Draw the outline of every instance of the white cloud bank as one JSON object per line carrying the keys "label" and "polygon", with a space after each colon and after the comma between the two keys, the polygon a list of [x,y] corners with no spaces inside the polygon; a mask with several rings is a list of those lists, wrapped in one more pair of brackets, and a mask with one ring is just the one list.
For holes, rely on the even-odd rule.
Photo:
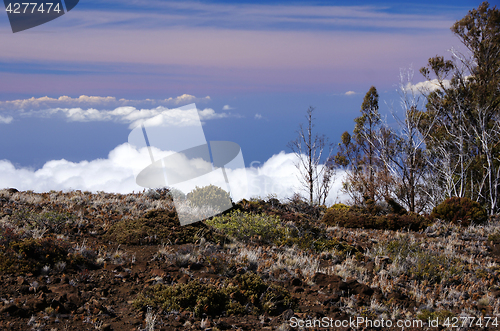
{"label": "white cloud bank", "polygon": [[[138,151],[126,143],[118,146],[109,153],[108,158],[89,161],[75,162],[64,160],[55,160],[47,162],[41,169],[35,170],[23,168],[16,168],[9,160],[0,160],[0,188],[14,187],[20,190],[32,190],[36,192],[46,192],[52,190],[76,190],[99,191],[122,193],[140,192],[144,189],[136,184],[135,175],[148,166],[149,155],[146,147]],[[297,176],[298,172],[295,166],[296,156],[290,153],[281,152],[257,167],[242,169],[227,169],[228,175],[242,180],[233,182],[232,188],[233,196],[250,198],[256,196],[265,197],[271,194],[275,194],[281,199],[289,198],[296,192],[301,192]],[[331,204],[338,200],[347,200],[340,192],[342,177],[338,175],[326,203]],[[240,191],[245,181],[247,185],[247,192]],[[165,156],[172,152],[163,152]],[[185,188],[185,193],[188,193],[189,188]]]}
{"label": "white cloud bank", "polygon": [[[185,110],[188,109],[196,108],[195,103],[178,108],[168,108],[164,106],[148,109],[141,109],[131,106],[124,106],[116,108],[112,110],[101,110],[94,108],[84,109],[80,107],[68,108],[44,108],[37,110],[33,110],[14,112],[13,115],[23,117],[39,117],[48,118],[57,116],[61,116],[70,122],[115,121],[113,122],[129,123],[131,129],[145,121],[153,125],[167,124],[170,126],[182,126],[191,125],[196,122],[227,117],[231,116],[236,117],[242,117],[239,115],[234,115],[230,113],[217,113],[211,108],[206,108],[202,110],[198,110],[193,116],[188,116]],[[4,116],[0,115],[0,123],[8,124],[14,120],[14,116]]]}
{"label": "white cloud bank", "polygon": [[[199,98],[186,94],[173,98],[158,100],[149,99],[141,100],[134,100],[118,99],[114,97],[82,96],[75,98],[64,96],[56,98],[43,97],[9,101],[0,101],[0,110],[8,115],[0,115],[0,124],[9,124],[17,117],[40,117],[47,118],[61,116],[71,122],[112,121],[130,124],[130,129],[147,120],[157,125],[163,124],[186,126],[190,119],[182,109],[195,107],[194,101],[203,102],[210,100],[210,96]],[[201,119],[201,121],[227,117],[231,116],[240,117],[229,113],[217,113],[211,108],[199,110],[195,120]],[[169,108],[165,105],[174,105],[178,107]],[[228,110],[233,108],[226,106],[222,110]],[[145,108],[139,108],[139,104],[145,106]]]}
{"label": "white cloud bank", "polygon": [[161,106],[179,106],[191,103],[201,103],[211,101],[209,96],[201,98],[186,94],[174,98],[158,99],[131,100],[127,99],[118,99],[114,97],[88,96],[82,95],[77,98],[72,98],[68,96],[63,96],[56,98],[45,97],[13,100],[9,101],[0,101],[0,110],[21,111],[31,111],[60,108],[75,108],[110,109],[122,107],[126,107],[153,108]]}
{"label": "white cloud bank", "polygon": [[[155,122],[167,123],[170,125],[190,125],[186,122],[192,122],[192,118],[186,118],[186,112],[178,108],[171,109],[161,106],[151,109],[138,109],[134,107],[120,107],[113,110],[99,110],[92,108],[88,109],[76,108],[62,108],[48,109],[23,113],[23,116],[31,116],[50,117],[58,115],[62,115],[69,121],[83,122],[98,121],[114,121],[126,123],[130,123],[131,129],[146,120],[152,123]],[[205,120],[228,117],[230,115],[226,113],[216,113],[212,108],[206,108],[198,112],[199,117],[202,121]]]}

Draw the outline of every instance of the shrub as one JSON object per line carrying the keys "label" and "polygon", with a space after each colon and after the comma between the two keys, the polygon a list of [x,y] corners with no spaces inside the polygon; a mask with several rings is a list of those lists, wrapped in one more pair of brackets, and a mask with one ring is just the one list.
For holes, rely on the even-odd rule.
{"label": "shrub", "polygon": [[77,220],[76,216],[67,212],[50,211],[42,212],[34,212],[21,210],[13,213],[9,218],[9,222],[25,231],[37,228],[44,228],[49,233],[63,233],[67,232],[72,228],[71,224]]}
{"label": "shrub", "polygon": [[[278,246],[283,245],[292,247],[297,245],[300,249],[307,250],[312,250],[319,253],[325,251],[334,249],[338,251],[347,253],[349,252],[353,253],[357,251],[354,247],[330,238],[323,224],[318,224],[315,218],[311,218],[309,214],[287,210],[290,205],[278,204],[276,201],[273,205],[268,201],[257,200],[249,201],[245,199],[237,203],[233,210],[225,214],[206,221],[207,224],[236,239],[246,241],[258,238],[263,242],[272,243]],[[309,207],[314,209],[314,215],[324,207]],[[339,203],[337,207],[343,210],[350,207],[342,207]]]}
{"label": "shrub", "polygon": [[406,229],[414,231],[419,231],[428,227],[431,223],[428,219],[416,213],[412,212],[408,212],[403,214],[391,214],[379,216],[375,219],[376,224],[375,228],[380,229],[386,229],[395,230]]}
{"label": "shrub", "polygon": [[199,207],[208,206],[212,207],[221,211],[227,210],[232,207],[231,199],[229,193],[219,187],[213,185],[209,185],[201,188],[197,187],[187,195],[187,199],[194,205]]}
{"label": "shrub", "polygon": [[245,199],[238,202],[232,209],[252,213],[264,213],[272,215],[278,215],[284,222],[288,221],[307,220],[315,222],[327,211],[325,206],[310,205],[299,197],[295,196],[290,199],[287,203],[282,203],[271,196],[265,200],[259,199],[252,199],[249,201]]}
{"label": "shrub", "polygon": [[263,214],[254,214],[236,211],[232,211],[231,213],[215,217],[209,220],[206,220],[205,223],[217,229],[227,235],[241,241],[248,241],[253,238],[257,238],[261,241],[270,243],[271,242],[288,236],[289,229],[281,225],[280,219],[278,216],[274,216]]}
{"label": "shrub", "polygon": [[329,208],[323,217],[321,221],[326,224],[332,226],[336,225],[349,228],[383,229],[388,230],[394,230],[407,229],[415,231],[418,231],[427,227],[430,223],[427,219],[420,215],[415,213],[393,214],[381,215],[373,215],[369,213],[365,213],[363,207],[353,206],[348,209],[342,208]]}
{"label": "shrub", "polygon": [[500,234],[499,232],[495,232],[493,233],[488,235],[488,236],[487,240],[490,241],[496,242],[500,242]]}
{"label": "shrub", "polygon": [[184,284],[178,284],[171,286],[159,284],[149,288],[135,299],[133,305],[139,309],[146,306],[158,308],[168,311],[184,309],[192,311],[198,316],[204,313],[211,315],[219,315],[224,311],[228,301],[228,297],[223,289],[218,288],[214,285],[208,284],[204,284],[196,280]]}
{"label": "shrub", "polygon": [[350,207],[342,203],[337,203],[333,205],[329,208],[336,210],[342,211],[346,211],[349,210]]}
{"label": "shrub", "polygon": [[4,245],[0,245],[0,271],[8,273],[22,274],[29,273],[38,273],[46,265],[55,265],[61,262],[65,262],[70,268],[82,265],[89,267],[93,267],[93,256],[84,256],[74,251],[73,253],[69,243],[55,238],[51,235],[39,239],[29,238],[21,240],[19,238],[4,242]]}
{"label": "shrub", "polygon": [[352,228],[361,228],[365,227],[368,228],[372,227],[375,222],[374,219],[375,217],[371,215],[360,213],[362,212],[352,207],[348,209],[343,208],[339,209],[335,208],[329,208],[323,217],[321,221],[322,222],[330,226],[340,226]]}
{"label": "shrub", "polygon": [[471,222],[478,223],[484,223],[487,219],[487,212],[479,203],[465,197],[461,198],[453,197],[444,201],[434,208],[430,216],[433,220],[437,218],[445,221],[464,226],[468,226]]}
{"label": "shrub", "polygon": [[401,235],[394,239],[380,243],[375,247],[374,251],[378,252],[376,255],[387,256],[391,259],[394,266],[393,270],[399,270],[400,273],[405,273],[410,276],[414,277],[419,280],[426,280],[438,283],[462,274],[466,271],[466,267],[462,261],[455,257],[430,251],[423,248],[410,235]]}
{"label": "shrub", "polygon": [[112,240],[121,244],[140,244],[147,243],[168,242],[181,244],[186,243],[194,243],[202,237],[213,242],[223,242],[225,237],[208,228],[205,224],[199,222],[195,224],[181,226],[176,213],[174,211],[160,210],[153,210],[146,213],[143,217],[136,219],[124,219],[112,225],[104,236],[108,240]]}
{"label": "shrub", "polygon": [[133,301],[134,308],[141,309],[146,306],[158,308],[168,311],[184,309],[192,311],[198,316],[204,313],[211,316],[221,315],[224,311],[228,314],[242,314],[250,311],[257,314],[265,312],[271,315],[277,315],[288,309],[293,309],[296,302],[287,290],[280,286],[264,282],[261,277],[251,272],[233,277],[229,285],[218,286],[210,284],[204,284],[196,279],[186,284],[167,285],[159,284],[148,288]]}

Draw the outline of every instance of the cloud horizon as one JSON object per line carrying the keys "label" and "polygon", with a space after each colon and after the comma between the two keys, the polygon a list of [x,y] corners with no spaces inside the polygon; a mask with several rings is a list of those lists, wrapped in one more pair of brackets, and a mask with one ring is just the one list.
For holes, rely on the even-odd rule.
{"label": "cloud horizon", "polygon": [[[136,184],[135,175],[147,166],[149,157],[147,148],[135,149],[128,142],[118,146],[111,151],[106,159],[97,159],[89,161],[73,162],[63,159],[46,162],[39,170],[16,167],[8,160],[0,160],[0,189],[7,188],[15,188],[21,191],[29,190],[40,193],[53,190],[58,191],[72,191],[76,190],[96,192],[100,191],[125,194],[141,192],[146,189]],[[303,193],[298,177],[299,173],[295,166],[297,159],[294,154],[281,151],[256,167],[252,166],[244,169],[227,169],[229,176],[234,172],[233,176],[246,173],[248,189],[246,193],[241,192],[238,187],[232,187],[233,195],[249,199],[255,197],[264,198],[273,194],[282,200],[292,197],[293,193]],[[327,200],[327,204],[332,204],[339,201],[346,201],[347,197],[341,192],[342,173],[338,173]],[[160,155],[169,155],[173,152],[164,152]]]}

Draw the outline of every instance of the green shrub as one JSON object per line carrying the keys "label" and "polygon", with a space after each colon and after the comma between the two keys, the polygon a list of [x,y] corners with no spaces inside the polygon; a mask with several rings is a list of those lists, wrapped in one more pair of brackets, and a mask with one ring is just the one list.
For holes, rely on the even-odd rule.
{"label": "green shrub", "polygon": [[230,237],[243,241],[248,241],[255,238],[261,241],[269,243],[279,239],[286,238],[289,234],[289,229],[281,225],[280,217],[263,214],[254,214],[236,211],[233,211],[228,214],[215,217],[209,220],[206,220],[205,223],[217,229]]}
{"label": "green shrub", "polygon": [[374,223],[373,216],[360,213],[360,212],[355,211],[351,208],[347,209],[339,209],[329,208],[320,221],[330,226],[340,226],[354,228],[361,228],[369,226]]}
{"label": "green shrub", "polygon": [[496,242],[500,242],[500,234],[499,232],[495,232],[493,233],[488,235],[488,236],[487,240],[490,241]]}
{"label": "green shrub", "polygon": [[172,286],[159,284],[149,288],[144,292],[140,294],[134,302],[134,307],[140,309],[145,306],[153,307],[168,311],[184,309],[192,311],[198,316],[204,313],[211,315],[221,315],[228,303],[228,297],[223,289],[218,288],[214,285],[201,283],[197,279],[186,284],[177,284]]}
{"label": "green shrub", "polygon": [[204,313],[208,315],[221,315],[224,311],[229,315],[236,315],[250,312],[257,314],[265,312],[271,315],[277,315],[287,309],[294,309],[296,302],[288,291],[282,287],[264,282],[257,274],[249,272],[233,278],[229,285],[218,286],[210,284],[204,284],[196,279],[186,284],[167,285],[159,284],[148,288],[136,298],[133,303],[134,307],[138,309],[148,306],[168,311],[184,309],[192,311],[198,316]]}
{"label": "green shrub", "polygon": [[295,222],[299,220],[307,220],[315,223],[326,211],[327,207],[323,206],[311,205],[299,198],[295,197],[291,199],[286,203],[283,203],[271,196],[265,200],[259,199],[254,199],[248,200],[244,199],[238,202],[232,209],[244,212],[257,213],[265,213],[271,215],[278,215],[284,222],[291,221]]}
{"label": "green shrub", "polygon": [[[312,214],[306,214],[295,211],[295,205],[291,208],[292,201],[288,204],[279,204],[275,201],[272,206],[269,198],[268,202],[261,200],[244,200],[237,203],[233,210],[221,216],[205,221],[209,225],[213,226],[229,236],[243,241],[260,237],[261,241],[274,244],[278,246],[296,246],[303,250],[312,250],[319,253],[325,251],[334,249],[341,252],[349,253],[356,253],[356,248],[334,239],[326,232],[325,225],[318,223],[315,216],[327,208],[311,206]],[[343,210],[350,208],[339,203],[335,208]]]}
{"label": "green shrub", "polygon": [[426,280],[439,283],[446,279],[452,278],[458,275],[462,275],[466,270],[466,266],[464,265],[463,261],[455,257],[426,250],[421,247],[419,243],[414,241],[412,237],[408,235],[403,235],[386,242],[379,243],[375,248],[379,255],[384,256],[388,256],[398,268],[393,268],[396,270],[401,270],[401,272],[420,280]]}
{"label": "green shrub", "polygon": [[183,200],[187,197],[186,196],[182,191],[176,188],[172,187],[161,187],[163,188],[150,189],[145,192],[145,195],[151,199],[156,200],[161,200],[170,199],[168,200],[179,199]]}
{"label": "green shrub", "polygon": [[59,262],[63,262],[67,263],[67,268],[79,266],[93,267],[93,258],[96,256],[84,256],[78,253],[73,252],[69,243],[49,235],[49,236],[38,239],[28,238],[24,239],[16,238],[12,239],[0,246],[0,271],[16,274],[37,273],[46,265],[53,266]]}
{"label": "green shrub", "polygon": [[329,208],[336,210],[345,211],[349,210],[350,207],[342,203],[337,203],[333,205]]}
{"label": "green shrub", "polygon": [[209,185],[201,188],[197,187],[187,195],[187,199],[194,205],[199,207],[208,206],[212,207],[220,211],[226,210],[232,207],[231,199],[229,193],[221,188],[213,185]]}
{"label": "green shrub", "polygon": [[187,243],[194,243],[202,237],[210,241],[217,242],[223,242],[226,238],[210,229],[204,224],[200,222],[184,226],[181,226],[175,211],[159,210],[153,210],[146,213],[143,217],[136,219],[129,219],[121,220],[111,226],[105,235],[105,239],[114,241],[121,244],[142,244],[149,243],[168,242],[180,244]]}
{"label": "green shrub", "polygon": [[50,211],[42,212],[36,212],[21,210],[13,213],[9,218],[9,223],[28,230],[35,228],[45,228],[46,233],[64,233],[73,228],[72,224],[77,220],[76,216],[67,212]]}
{"label": "green shrub", "polygon": [[419,231],[426,228],[431,225],[431,222],[426,218],[416,213],[412,212],[408,212],[403,214],[389,214],[380,216],[375,219],[375,224],[374,228],[379,229],[384,229],[397,230],[406,229],[414,231]]}
{"label": "green shrub", "polygon": [[484,223],[487,219],[487,212],[479,203],[465,197],[461,198],[453,197],[444,201],[434,208],[430,216],[433,220],[437,218],[445,221],[464,226],[468,226],[471,222],[478,223]]}
{"label": "green shrub", "polygon": [[418,231],[425,228],[431,224],[427,219],[420,215],[415,213],[392,214],[382,215],[373,215],[366,212],[366,210],[358,206],[353,206],[348,209],[342,208],[329,208],[323,217],[321,221],[322,222],[330,226],[340,226],[350,228],[382,229],[391,230],[410,229],[408,230]]}

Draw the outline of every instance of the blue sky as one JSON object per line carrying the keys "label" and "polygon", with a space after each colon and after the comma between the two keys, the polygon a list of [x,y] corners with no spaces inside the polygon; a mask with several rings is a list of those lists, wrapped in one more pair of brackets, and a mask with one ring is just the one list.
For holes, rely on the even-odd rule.
{"label": "blue sky", "polygon": [[[350,1],[119,1],[81,1],[71,12],[43,25],[13,34],[6,13],[0,16],[0,157],[8,175],[0,176],[0,187],[17,186],[23,189],[96,189],[80,178],[85,172],[75,172],[72,184],[45,170],[46,185],[35,184],[47,162],[65,160],[67,169],[80,169],[97,160],[111,160],[110,153],[126,142],[131,122],[119,116],[101,116],[104,112],[123,107],[134,107],[138,110],[150,110],[160,106],[169,109],[195,102],[198,108],[213,111],[212,115],[203,120],[206,140],[229,140],[240,144],[247,168],[252,163],[263,167],[269,160],[288,167],[291,163],[287,142],[295,138],[308,106],[315,106],[316,130],[335,144],[343,131],[352,129],[365,93],[373,84],[379,90],[381,111],[387,115],[392,101],[397,106],[398,95],[396,91],[400,69],[412,66],[415,70],[414,84],[423,80],[418,71],[429,58],[438,54],[448,56],[450,47],[461,49],[459,41],[450,31],[451,25],[479,5],[480,1],[358,1],[354,4]],[[68,109],[79,109],[85,116],[71,116]],[[101,114],[93,118],[88,116],[92,109]]]}

